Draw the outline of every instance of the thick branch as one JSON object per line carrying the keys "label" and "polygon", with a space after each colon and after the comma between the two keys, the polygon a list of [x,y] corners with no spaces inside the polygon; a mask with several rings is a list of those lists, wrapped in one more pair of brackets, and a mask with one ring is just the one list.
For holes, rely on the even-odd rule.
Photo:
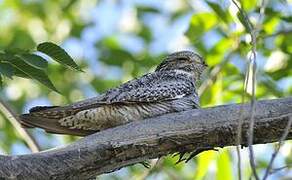
{"label": "thick branch", "polygon": [[[25,155],[13,156],[0,156],[0,177],[9,178],[25,179],[29,177],[39,179],[87,179],[103,173],[110,172],[120,168],[140,162],[148,159],[155,158],[180,151],[186,151],[206,149],[214,147],[222,147],[236,145],[236,132],[240,116],[239,116],[241,105],[226,105],[211,108],[192,110],[179,113],[175,113],[125,125],[110,129],[88,136],[68,146],[61,148],[43,152]],[[283,133],[288,121],[288,116],[292,116],[292,97],[288,98],[262,101],[257,102],[255,114],[254,144],[272,143],[279,140]],[[242,145],[247,145],[247,137],[248,125],[250,117],[250,109],[248,105],[243,105],[243,112]],[[286,139],[292,139],[292,133],[291,129]]]}

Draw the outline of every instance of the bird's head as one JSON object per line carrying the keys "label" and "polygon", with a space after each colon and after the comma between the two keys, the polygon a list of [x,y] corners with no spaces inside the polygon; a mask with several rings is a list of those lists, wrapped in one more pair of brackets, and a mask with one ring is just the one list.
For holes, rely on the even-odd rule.
{"label": "bird's head", "polygon": [[166,57],[162,62],[156,69],[156,71],[164,71],[175,70],[184,72],[188,73],[192,75],[197,79],[200,79],[202,72],[206,69],[207,65],[204,60],[201,56],[191,51],[181,51],[170,54]]}

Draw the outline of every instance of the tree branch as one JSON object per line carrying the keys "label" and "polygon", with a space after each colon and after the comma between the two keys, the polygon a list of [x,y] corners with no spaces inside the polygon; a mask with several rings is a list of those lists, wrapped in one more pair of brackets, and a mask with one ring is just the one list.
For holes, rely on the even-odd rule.
{"label": "tree branch", "polygon": [[[191,151],[236,145],[236,136],[240,115],[241,105],[227,105],[210,108],[190,110],[178,113],[174,113],[138,122],[134,122],[121,126],[96,133],[79,140],[68,146],[43,152],[25,155],[13,156],[0,156],[0,177],[5,178],[11,178],[24,179],[28,177],[33,177],[37,179],[88,179],[100,174],[113,171],[132,164],[174,153],[179,152]],[[292,116],[292,97],[282,99],[259,101],[257,102],[254,114],[254,144],[259,144],[275,142],[280,138],[287,124],[289,116]],[[247,133],[250,116],[250,107],[248,103],[242,106],[243,112],[242,145],[246,146],[248,137]],[[292,131],[288,131],[287,139],[292,139]]]}

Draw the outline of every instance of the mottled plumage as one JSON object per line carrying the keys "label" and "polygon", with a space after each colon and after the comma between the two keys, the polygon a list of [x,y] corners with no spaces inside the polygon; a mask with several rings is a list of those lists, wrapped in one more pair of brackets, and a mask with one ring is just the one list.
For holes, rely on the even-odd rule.
{"label": "mottled plumage", "polygon": [[134,79],[125,83],[116,88],[110,89],[100,96],[61,107],[56,106],[50,107],[35,107],[30,110],[29,114],[24,114],[20,116],[21,122],[24,127],[39,127],[44,129],[48,132],[54,133],[78,135],[83,136],[105,129],[113,127],[133,121],[141,120],[145,118],[152,117],[168,113],[181,111],[199,107],[199,99],[196,90],[196,83],[200,78],[200,76],[206,66],[204,60],[198,55],[189,51],[182,51],[171,54],[164,59],[154,72],[145,75],[137,79]]}

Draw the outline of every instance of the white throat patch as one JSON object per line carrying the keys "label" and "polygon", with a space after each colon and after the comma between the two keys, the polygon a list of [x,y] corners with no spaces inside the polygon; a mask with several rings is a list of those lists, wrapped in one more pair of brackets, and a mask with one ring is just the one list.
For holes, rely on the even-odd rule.
{"label": "white throat patch", "polygon": [[184,75],[191,77],[193,77],[193,73],[188,72],[181,70],[178,69],[174,70],[177,75],[179,74]]}

